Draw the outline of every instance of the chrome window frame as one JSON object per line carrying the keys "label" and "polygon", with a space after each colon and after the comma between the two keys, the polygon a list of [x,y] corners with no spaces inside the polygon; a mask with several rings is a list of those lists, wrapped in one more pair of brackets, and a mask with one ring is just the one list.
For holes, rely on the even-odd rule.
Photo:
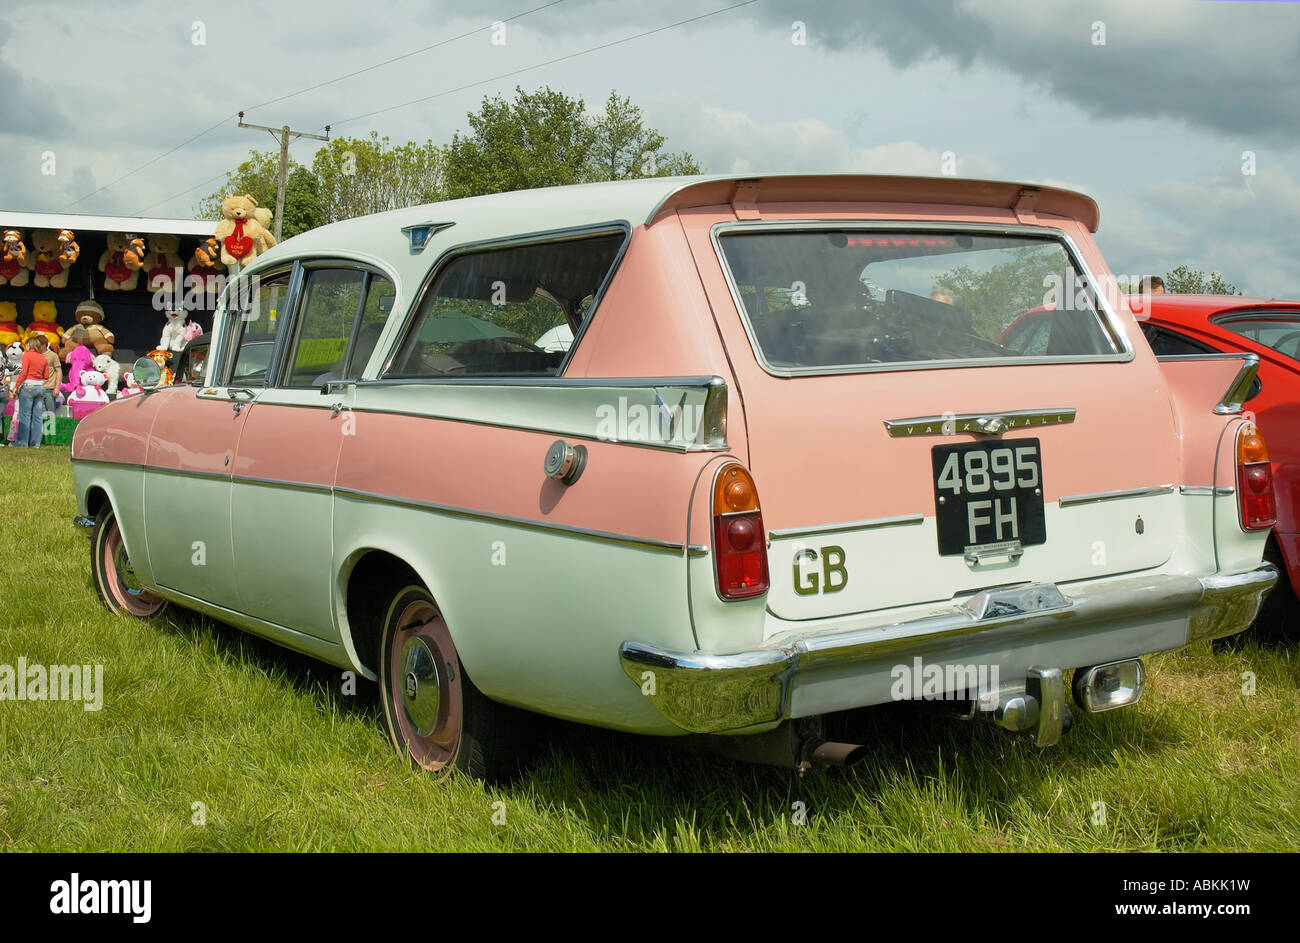
{"label": "chrome window frame", "polygon": [[[400,282],[394,273],[374,263],[340,256],[321,255],[294,258],[295,273],[298,279],[290,311],[290,327],[282,343],[278,332],[273,361],[281,361],[275,366],[277,382],[266,384],[268,389],[319,389],[319,387],[293,387],[285,385],[285,377],[288,372],[291,349],[296,345],[301,324],[300,319],[302,300],[305,296],[308,277],[313,271],[324,269],[360,271],[363,276],[360,302],[354,316],[345,352],[345,366],[349,363],[353,350],[353,344],[370,287],[370,281],[376,275],[389,281],[394,287],[394,310],[388,314],[390,320],[396,310],[400,294]],[[376,350],[370,351],[372,359],[378,348],[376,343]]]}
{"label": "chrome window frame", "polygon": [[[228,346],[231,340],[229,311],[228,304],[237,284],[244,280],[276,277],[286,273],[289,277],[285,296],[291,311],[296,305],[296,296],[300,280],[300,267],[297,259],[287,259],[246,271],[241,271],[228,280],[214,313],[214,336],[209,346],[209,363],[208,382],[201,384],[199,388],[229,389],[234,360]],[[275,368],[281,342],[282,329],[277,328],[272,347],[272,352],[263,382],[255,387],[261,389],[270,388],[269,380]]]}
{"label": "chrome window frame", "polygon": [[[896,220],[854,220],[781,220],[729,221],[714,224],[710,230],[710,240],[756,360],[767,374],[780,378],[962,368],[1130,362],[1137,354],[1116,312],[1100,288],[1100,283],[1070,235],[1062,229],[1047,226]],[[1063,246],[1070,261],[1092,287],[1102,327],[1119,349],[1113,354],[1043,357],[970,358],[934,361],[908,361],[791,368],[774,367],[768,360],[757,339],[745,305],[720,242],[722,236],[739,232],[763,232],[806,232],[827,231],[856,232],[955,232],[1036,238]]]}
{"label": "chrome window frame", "polygon": [[[574,355],[598,311],[610,284],[617,274],[625,257],[631,240],[632,226],[627,220],[612,220],[608,222],[472,241],[449,246],[435,258],[405,311],[395,340],[387,351],[374,379],[378,381],[393,381],[402,380],[435,383],[476,378],[502,380],[513,378],[540,381],[563,379]],[[611,235],[621,233],[623,238],[609,270],[600,284],[564,358],[553,375],[476,374],[471,377],[459,376],[400,377],[390,376],[396,354],[402,349],[417,316],[437,280],[451,263],[465,255],[557,242],[575,241],[602,235]]]}

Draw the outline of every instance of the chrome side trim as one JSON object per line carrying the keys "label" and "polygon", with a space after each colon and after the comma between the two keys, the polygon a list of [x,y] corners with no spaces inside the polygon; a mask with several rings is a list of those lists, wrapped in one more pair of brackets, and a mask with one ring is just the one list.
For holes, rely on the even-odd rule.
{"label": "chrome side trim", "polygon": [[[811,688],[828,679],[857,674],[889,677],[892,665],[954,647],[975,647],[974,639],[1018,653],[1045,653],[1063,639],[1106,638],[1118,628],[1139,628],[1155,620],[1186,626],[1185,632],[1164,635],[1160,650],[1173,650],[1202,639],[1229,635],[1245,630],[1254,619],[1263,596],[1279,578],[1276,568],[1267,562],[1248,572],[1224,575],[1159,574],[1068,587],[1068,596],[1052,584],[1031,584],[991,593],[986,601],[975,597],[971,605],[886,626],[818,631],[799,636],[783,635],[764,648],[730,654],[673,652],[629,639],[618,648],[623,671],[639,690],[645,681],[642,672],[653,671],[656,688],[650,702],[675,725],[694,733],[740,732],[748,728],[766,728],[792,716],[793,692],[806,681]],[[834,709],[869,706],[843,699]]]}
{"label": "chrome side trim", "polygon": [[677,554],[687,553],[692,556],[708,555],[708,547],[701,545],[686,545],[682,543],[645,538],[566,525],[545,523],[529,519],[411,499],[398,498],[360,490],[345,488],[334,488],[334,494],[338,497],[348,497],[364,501],[423,510],[429,510],[479,520],[486,520],[541,531],[581,537]]}
{"label": "chrome side trim", "polygon": [[1231,495],[1235,493],[1235,488],[1228,486],[1218,486],[1200,485],[1196,486],[1186,485],[1181,485],[1178,490],[1180,494],[1188,495],[1209,496],[1220,496]]}
{"label": "chrome side trim", "polygon": [[243,483],[332,494],[336,497],[348,497],[371,502],[440,512],[468,518],[493,521],[536,530],[586,538],[659,551],[694,556],[706,556],[710,550],[707,546],[645,538],[566,525],[547,523],[484,511],[409,499],[398,498],[355,489],[337,488],[292,481],[179,471],[151,466],[93,460],[74,460],[85,464],[134,469],[147,472],[158,472],[174,475],[236,481]]}
{"label": "chrome side trim", "polygon": [[1074,408],[1046,408],[997,412],[954,414],[883,420],[889,435],[895,437],[938,435],[952,435],[960,433],[970,433],[982,435],[998,435],[1003,432],[1018,428],[1073,423],[1077,412]]}
{"label": "chrome side trim", "polygon": [[1058,506],[1063,507],[1129,498],[1151,496],[1169,493],[1173,493],[1175,486],[1171,483],[1161,485],[1096,493],[1060,497]]}
{"label": "chrome side trim", "polygon": [[1226,390],[1218,404],[1213,409],[1213,413],[1221,415],[1236,415],[1243,411],[1244,404],[1250,395],[1250,391],[1258,372],[1260,360],[1257,354],[1249,353],[1244,356],[1244,362],[1237,375]]}
{"label": "chrome side trim", "polygon": [[769,546],[772,540],[811,535],[829,534],[857,530],[881,528],[921,523],[925,519],[923,514],[909,514],[897,516],[851,522],[832,523],[818,526],[809,526],[768,531]]}

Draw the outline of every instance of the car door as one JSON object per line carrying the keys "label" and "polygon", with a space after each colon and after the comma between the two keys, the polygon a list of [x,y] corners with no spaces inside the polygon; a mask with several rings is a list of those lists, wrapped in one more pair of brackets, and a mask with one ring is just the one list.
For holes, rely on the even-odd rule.
{"label": "car door", "polygon": [[336,638],[332,599],[332,558],[333,486],[342,438],[354,433],[355,419],[350,409],[352,387],[340,381],[356,376],[377,341],[376,316],[379,298],[392,295],[392,280],[367,268],[349,263],[312,263],[304,269],[291,323],[285,330],[282,355],[271,365],[274,377],[249,411],[232,467],[231,519],[235,575],[247,614],[324,640]]}
{"label": "car door", "polygon": [[161,586],[233,610],[242,609],[234,574],[230,518],[232,464],[249,416],[266,383],[266,370],[247,369],[248,363],[257,361],[274,336],[277,314],[290,288],[290,270],[235,281],[225,297],[222,330],[218,340],[222,352],[206,387],[182,385],[149,394],[161,399],[150,440],[144,486],[147,550],[155,578]]}

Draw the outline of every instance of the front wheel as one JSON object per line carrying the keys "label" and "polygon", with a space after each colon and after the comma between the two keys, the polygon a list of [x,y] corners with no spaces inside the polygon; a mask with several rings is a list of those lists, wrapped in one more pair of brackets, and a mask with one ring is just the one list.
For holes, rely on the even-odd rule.
{"label": "front wheel", "polygon": [[378,660],[382,706],[390,739],[400,754],[407,756],[414,767],[438,774],[454,769],[490,782],[508,781],[521,767],[520,731],[514,715],[520,713],[497,703],[480,693],[465,673],[446,624],[431,596],[422,586],[404,587],[393,596],[384,616]]}
{"label": "front wheel", "polygon": [[91,538],[91,566],[93,583],[101,600],[109,611],[115,614],[123,614],[146,620],[155,618],[167,609],[167,601],[146,589],[138,579],[133,568],[113,509],[108,505],[98,516]]}

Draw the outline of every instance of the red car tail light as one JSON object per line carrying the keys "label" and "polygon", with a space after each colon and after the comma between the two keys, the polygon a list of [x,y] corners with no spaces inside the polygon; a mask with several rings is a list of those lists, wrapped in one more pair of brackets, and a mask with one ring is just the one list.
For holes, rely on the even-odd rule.
{"label": "red car tail light", "polygon": [[715,479],[713,493],[713,528],[716,575],[719,594],[725,599],[740,599],[762,595],[770,587],[765,545],[765,533],[756,489],[751,474],[739,464],[730,463],[723,466]]}
{"label": "red car tail light", "polygon": [[1262,435],[1253,423],[1247,422],[1240,427],[1237,434],[1237,479],[1238,501],[1242,529],[1249,531],[1270,529],[1276,522],[1276,508],[1271,465],[1267,445]]}

